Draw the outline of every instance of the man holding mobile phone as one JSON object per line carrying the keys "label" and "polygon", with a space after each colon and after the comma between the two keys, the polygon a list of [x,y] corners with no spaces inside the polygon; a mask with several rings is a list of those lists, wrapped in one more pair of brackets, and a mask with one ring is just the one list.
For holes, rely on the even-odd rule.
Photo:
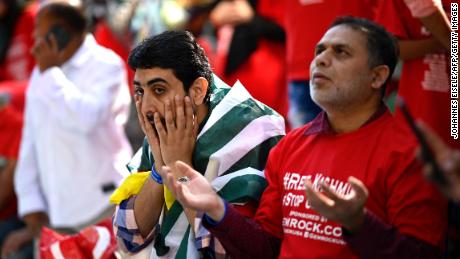
{"label": "man holding mobile phone", "polygon": [[18,212],[37,237],[42,225],[49,225],[56,229],[71,233],[111,216],[113,207],[107,202],[110,194],[122,178],[122,173],[131,156],[131,149],[124,132],[124,126],[127,120],[130,100],[130,96],[126,81],[126,73],[122,60],[113,52],[98,45],[93,36],[86,31],[87,22],[80,7],[65,1],[43,2],[36,18],[34,37],[36,41],[33,50],[37,65],[32,74],[26,95],[26,107],[23,134],[15,177],[15,189],[18,199]]}
{"label": "man holding mobile phone", "polygon": [[42,17],[37,17],[38,21],[36,25],[35,36],[35,43],[32,49],[33,54],[40,71],[42,72],[53,66],[60,66],[66,61],[70,59],[73,55],[83,43],[86,37],[86,33],[79,33],[69,26],[67,26],[58,20],[53,18],[48,18],[42,15]]}

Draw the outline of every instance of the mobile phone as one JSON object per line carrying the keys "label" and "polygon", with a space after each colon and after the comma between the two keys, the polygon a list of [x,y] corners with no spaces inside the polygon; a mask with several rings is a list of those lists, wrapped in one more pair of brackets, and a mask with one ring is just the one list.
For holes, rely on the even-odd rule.
{"label": "mobile phone", "polygon": [[419,129],[416,125],[413,118],[410,113],[408,108],[405,103],[404,99],[400,97],[397,97],[396,104],[400,109],[406,121],[415,135],[419,142],[421,147],[421,153],[422,159],[424,163],[430,165],[433,172],[430,174],[431,180],[435,182],[441,186],[448,186],[448,182],[446,179],[444,174],[439,166],[431,149],[429,146],[427,141],[424,135]]}
{"label": "mobile phone", "polygon": [[0,93],[0,108],[9,104],[11,100],[11,96],[10,93],[6,92],[2,92],[4,93]]}
{"label": "mobile phone", "polygon": [[102,188],[101,186],[103,192],[106,193],[112,193],[116,188],[115,184],[113,183],[107,183],[103,185],[102,184]]}
{"label": "mobile phone", "polygon": [[55,37],[57,44],[58,50],[61,51],[67,46],[70,41],[72,37],[70,32],[69,32],[60,25],[53,25],[48,32],[46,37],[49,43],[51,34]]}

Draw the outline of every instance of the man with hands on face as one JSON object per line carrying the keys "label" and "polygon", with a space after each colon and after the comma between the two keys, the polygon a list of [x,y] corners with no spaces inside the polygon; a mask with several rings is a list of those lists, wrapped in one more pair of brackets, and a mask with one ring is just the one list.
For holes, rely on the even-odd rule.
{"label": "man with hands on face", "polygon": [[[126,252],[135,253],[152,244],[151,258],[163,257],[190,258],[207,258],[226,254],[221,245],[201,226],[201,216],[192,210],[184,209],[166,187],[167,180],[159,175],[162,166],[171,166],[179,160],[203,173],[205,178],[220,195],[246,216],[252,217],[266,183],[262,173],[270,149],[275,145],[284,134],[284,121],[281,116],[268,107],[252,98],[242,85],[238,82],[231,88],[212,73],[209,62],[202,49],[189,32],[179,31],[168,31],[145,40],[132,50],[127,62],[135,72],[134,81],[135,100],[140,124],[146,136],[143,146],[136,154],[127,167],[133,172],[115,192],[110,200],[118,205],[113,220],[114,230],[121,248]],[[174,175],[176,179],[187,180],[181,175]]]}
{"label": "man with hands on face", "polygon": [[[38,236],[43,225],[49,225],[56,229],[72,233],[108,217],[113,213],[113,207],[109,204],[108,199],[112,191],[121,180],[124,166],[132,154],[130,146],[124,133],[124,128],[129,112],[130,95],[126,82],[126,75],[122,61],[115,53],[98,45],[93,36],[86,31],[86,20],[80,7],[65,1],[48,1],[42,3],[36,19],[34,34],[35,44],[32,51],[37,65],[33,72],[26,94],[25,117],[19,156],[14,179],[15,190],[18,198],[18,213],[23,217],[32,236]],[[61,34],[53,32],[52,28],[61,27]],[[63,43],[59,49],[58,42]]]}
{"label": "man with hands on face", "polygon": [[[203,224],[212,234],[216,236],[230,255],[237,258],[435,258],[440,256],[446,227],[446,203],[437,191],[422,178],[422,166],[413,154],[418,144],[409,129],[395,120],[382,102],[383,90],[396,65],[398,50],[395,40],[383,28],[368,20],[351,17],[342,17],[335,21],[316,46],[315,57],[310,66],[310,74],[312,79],[311,97],[323,110],[316,119],[303,127],[288,134],[271,151],[264,171],[268,184],[263,194],[254,220],[244,218],[216,194],[200,174],[182,162],[175,163],[175,167],[166,166],[162,170],[162,175],[172,192],[183,206],[204,213]],[[175,174],[188,176],[187,183],[176,181]]]}

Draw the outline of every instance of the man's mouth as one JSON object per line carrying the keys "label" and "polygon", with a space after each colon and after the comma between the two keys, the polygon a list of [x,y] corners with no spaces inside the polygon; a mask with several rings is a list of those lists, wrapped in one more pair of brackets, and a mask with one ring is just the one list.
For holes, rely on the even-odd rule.
{"label": "man's mouth", "polygon": [[314,72],[313,74],[313,78],[312,78],[313,80],[318,79],[326,80],[330,80],[325,74],[318,72]]}
{"label": "man's mouth", "polygon": [[320,72],[314,72],[312,76],[311,80],[314,86],[315,85],[321,85],[331,81],[331,79],[324,74]]}

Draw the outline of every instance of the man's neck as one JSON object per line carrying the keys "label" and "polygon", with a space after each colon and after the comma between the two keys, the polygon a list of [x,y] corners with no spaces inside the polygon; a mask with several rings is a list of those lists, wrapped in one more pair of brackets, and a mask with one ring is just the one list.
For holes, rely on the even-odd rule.
{"label": "man's neck", "polygon": [[347,133],[352,132],[358,129],[362,126],[376,113],[380,106],[382,102],[368,102],[358,107],[354,107],[347,110],[334,111],[326,111],[329,122],[333,130],[337,133]]}

